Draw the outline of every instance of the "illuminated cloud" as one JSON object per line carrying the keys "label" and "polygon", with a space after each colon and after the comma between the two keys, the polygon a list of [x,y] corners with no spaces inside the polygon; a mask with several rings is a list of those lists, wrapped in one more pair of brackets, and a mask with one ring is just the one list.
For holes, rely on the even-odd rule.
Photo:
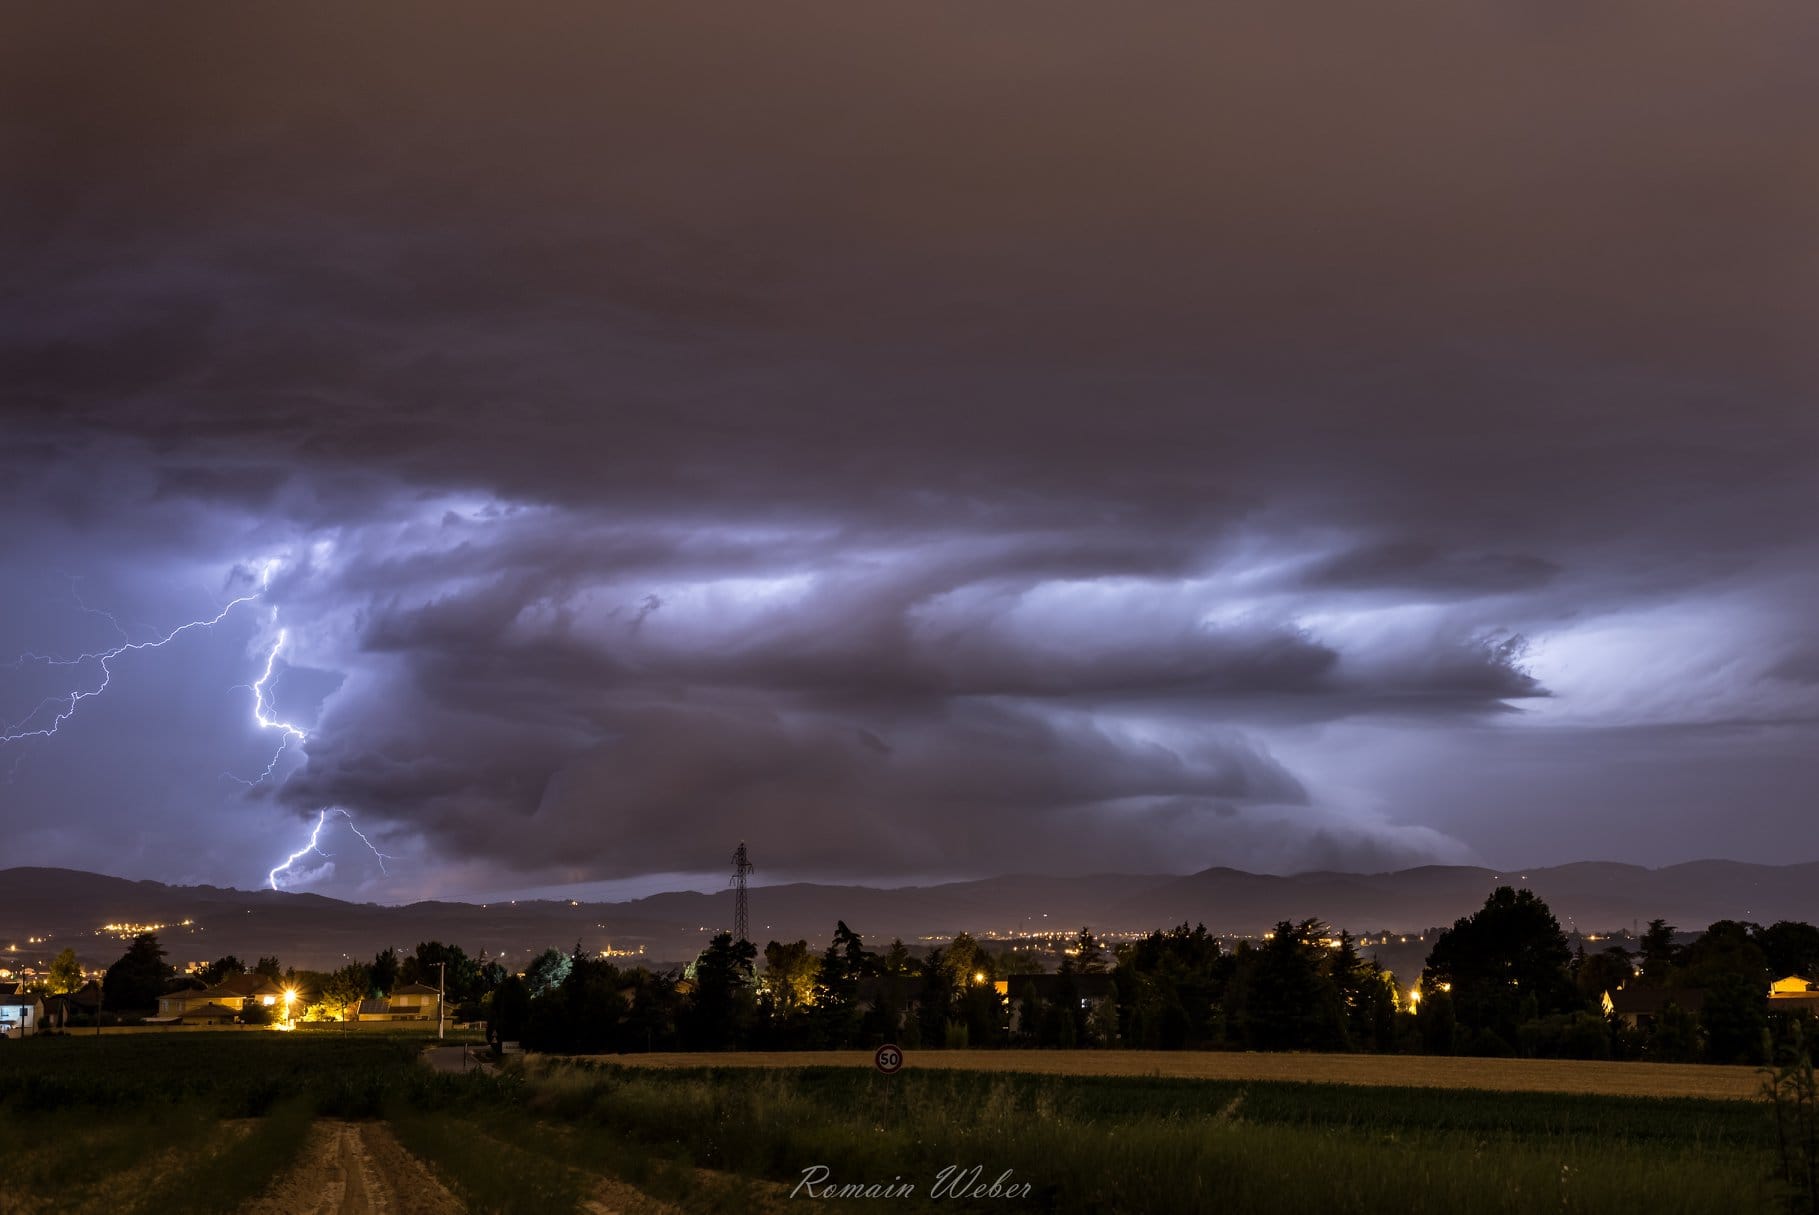
{"label": "illuminated cloud", "polygon": [[[1373,16],[1157,13],[1106,23],[1059,9],[1039,27],[969,16],[964,39],[866,14],[736,15],[717,33],[679,16],[544,5],[482,31],[423,12],[361,28],[300,8],[247,20],[44,11],[22,21],[0,136],[31,188],[4,192],[0,310],[0,647],[86,652],[117,640],[94,606],[141,638],[220,609],[234,566],[283,554],[267,595],[287,631],[269,715],[308,732],[254,789],[219,777],[262,771],[275,740],[246,709],[276,634],[265,620],[228,618],[204,646],[186,636],[13,765],[8,858],[255,885],[334,808],[354,814],[396,876],[349,847],[297,881],[373,896],[713,868],[736,837],[768,839],[766,876],[926,877],[1021,868],[1380,867],[1431,860],[1790,858],[1818,769],[1815,588],[1809,180],[1819,168],[1808,14],[1784,38],[1760,39],[1702,6],[1664,4],[1647,15],[1446,12],[1412,30]],[[5,721],[51,694],[28,671],[0,682]]]}

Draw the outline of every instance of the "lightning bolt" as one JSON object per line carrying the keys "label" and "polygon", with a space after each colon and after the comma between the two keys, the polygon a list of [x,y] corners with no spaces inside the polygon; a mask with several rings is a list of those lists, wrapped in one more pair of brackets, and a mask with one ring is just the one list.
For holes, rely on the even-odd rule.
{"label": "lightning bolt", "polygon": [[[32,653],[23,654],[10,665],[16,667],[31,663],[53,666],[79,667],[92,661],[99,668],[100,682],[93,687],[75,689],[66,696],[48,697],[22,718],[8,726],[5,733],[0,735],[0,745],[36,738],[51,738],[76,714],[82,702],[100,695],[110,686],[113,675],[112,663],[126,654],[159,649],[191,630],[210,628],[224,620],[236,607],[259,599],[259,593],[234,598],[212,618],[190,621],[151,641],[137,642],[124,641],[111,649],[86,652],[73,657],[63,658]],[[33,728],[32,724],[45,710],[54,705],[61,705],[48,724]]]}
{"label": "lightning bolt", "polygon": [[274,675],[275,664],[287,641],[288,631],[280,628],[273,646],[267,656],[262,674],[251,687],[253,694],[253,720],[261,730],[280,730],[283,736],[271,759],[259,777],[249,781],[229,773],[224,774],[250,787],[257,785],[270,778],[285,751],[292,742],[307,741],[307,732],[292,723],[276,718],[274,709],[267,700],[267,692]]}
{"label": "lightning bolt", "polygon": [[[212,628],[241,606],[260,600],[268,590],[280,562],[275,558],[262,563],[258,591],[233,598],[212,617],[187,622],[152,640],[133,642],[115,616],[77,601],[80,611],[105,618],[121,637],[120,645],[66,657],[27,651],[5,665],[15,670],[27,665],[80,668],[93,663],[100,678],[91,686],[78,686],[66,695],[48,697],[0,734],[0,745],[52,737],[78,712],[82,703],[107,692],[114,674],[113,662],[129,654],[163,648],[187,632]],[[290,744],[307,741],[307,730],[277,716],[270,694],[278,660],[288,642],[288,630],[280,628],[257,680],[250,687],[253,696],[252,717],[257,729],[280,731],[279,747],[259,777],[251,781],[225,774],[250,787],[270,778]],[[310,852],[326,857],[319,844],[330,813],[346,818],[348,827],[377,858],[382,874],[388,874],[385,863],[388,859],[356,825],[350,812],[339,807],[321,810],[305,845],[268,872],[268,884],[276,891],[279,877]],[[48,723],[41,723],[42,714],[55,708]],[[272,607],[271,622],[276,624],[278,608]]]}
{"label": "lightning bolt", "polygon": [[391,858],[382,852],[355,826],[352,815],[343,808],[321,810],[304,846],[290,854],[286,859],[268,872],[268,885],[274,892],[280,889],[278,882],[279,876],[312,852],[325,858],[333,856],[320,848],[320,838],[330,813],[335,813],[347,819],[349,828],[378,859],[382,873],[387,873],[384,862]]}

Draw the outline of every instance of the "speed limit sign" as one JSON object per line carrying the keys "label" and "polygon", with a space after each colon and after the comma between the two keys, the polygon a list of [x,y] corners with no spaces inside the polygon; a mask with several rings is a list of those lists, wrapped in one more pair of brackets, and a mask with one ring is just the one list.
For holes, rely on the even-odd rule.
{"label": "speed limit sign", "polygon": [[897,1073],[904,1065],[904,1056],[902,1050],[894,1044],[887,1044],[877,1047],[874,1056],[874,1064],[879,1072],[887,1076]]}

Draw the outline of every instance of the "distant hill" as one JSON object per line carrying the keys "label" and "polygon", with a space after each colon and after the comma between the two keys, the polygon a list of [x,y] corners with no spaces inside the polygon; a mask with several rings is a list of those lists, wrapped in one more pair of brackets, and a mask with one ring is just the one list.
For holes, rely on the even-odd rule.
{"label": "distant hill", "polygon": [[[1277,877],[1218,867],[1187,875],[1012,876],[918,887],[886,888],[801,883],[752,888],[753,936],[824,944],[839,919],[873,942],[929,936],[1071,930],[1136,931],[1198,921],[1220,933],[1258,934],[1282,919],[1318,918],[1357,932],[1416,933],[1470,913],[1496,885],[1526,886],[1542,896],[1567,928],[1604,933],[1660,916],[1683,928],[1699,928],[1717,919],[1819,921],[1819,863],[1781,866],[1703,860],[1659,869],[1594,862],[1517,871],[1432,866],[1378,874],[1319,872]],[[72,944],[89,964],[116,958],[123,944],[101,930],[108,923],[156,924],[174,962],[276,953],[286,964],[320,968],[370,956],[390,943],[406,951],[422,940],[441,939],[517,963],[544,947],[641,949],[651,963],[685,961],[732,919],[732,893],[672,892],[616,904],[541,900],[487,905],[428,901],[402,906],[355,904],[312,894],[173,886],[62,869],[0,869],[0,946],[18,943],[21,963]]]}

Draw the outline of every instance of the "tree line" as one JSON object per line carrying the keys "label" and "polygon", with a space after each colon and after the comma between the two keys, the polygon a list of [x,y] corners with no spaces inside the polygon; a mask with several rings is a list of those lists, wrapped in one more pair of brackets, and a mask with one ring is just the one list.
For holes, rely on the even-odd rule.
{"label": "tree line", "polygon": [[[898,939],[875,951],[842,921],[823,950],[801,940],[757,947],[721,932],[688,967],[665,971],[619,967],[582,949],[546,950],[515,975],[499,961],[432,940],[406,955],[391,949],[331,972],[283,970],[276,958],[220,959],[190,981],[209,983],[252,970],[307,994],[304,1017],[331,1020],[405,982],[437,984],[440,963],[453,1018],[486,1022],[491,1036],[548,1052],[854,1048],[892,1041],[909,1048],[978,1047],[1307,1050],[1760,1062],[1785,1018],[1770,1015],[1768,983],[1787,974],[1819,979],[1819,930],[1808,924],[1719,921],[1688,942],[1664,921],[1654,920],[1634,951],[1613,944],[1595,952],[1573,947],[1545,903],[1531,892],[1504,887],[1436,937],[1417,982],[1405,986],[1359,948],[1356,939],[1314,920],[1284,921],[1262,940],[1227,948],[1202,925],[1178,925],[1110,949],[1085,928],[1072,939],[1052,972],[1038,951],[993,951],[965,933],[918,954]],[[146,935],[108,970],[105,991],[110,1010],[146,1009],[176,980],[154,936]],[[1662,992],[1658,1014],[1630,1026],[1604,1014],[1604,994],[1624,989]]]}

